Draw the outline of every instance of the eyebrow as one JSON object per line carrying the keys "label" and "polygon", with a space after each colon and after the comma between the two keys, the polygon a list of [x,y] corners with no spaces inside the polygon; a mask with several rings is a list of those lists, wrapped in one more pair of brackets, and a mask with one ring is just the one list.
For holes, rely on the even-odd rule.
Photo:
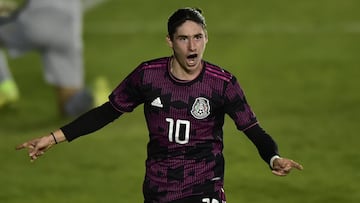
{"label": "eyebrow", "polygon": [[197,33],[199,34],[191,35],[179,35],[175,38],[184,38],[193,37],[204,36],[204,34],[202,33]]}

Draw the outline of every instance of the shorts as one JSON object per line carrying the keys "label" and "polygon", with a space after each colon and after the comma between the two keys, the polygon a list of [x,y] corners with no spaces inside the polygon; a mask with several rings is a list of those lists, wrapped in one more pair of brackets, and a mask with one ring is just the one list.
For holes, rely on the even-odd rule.
{"label": "shorts", "polygon": [[56,86],[63,87],[82,87],[84,82],[83,61],[82,24],[82,13],[81,8],[77,11],[73,9],[63,9],[33,5],[37,1],[30,1],[29,5],[21,10],[15,18],[11,18],[5,22],[1,22],[0,29],[0,41],[8,50],[10,56],[16,57],[33,50],[38,51],[40,54],[43,62],[44,76],[47,82]]}

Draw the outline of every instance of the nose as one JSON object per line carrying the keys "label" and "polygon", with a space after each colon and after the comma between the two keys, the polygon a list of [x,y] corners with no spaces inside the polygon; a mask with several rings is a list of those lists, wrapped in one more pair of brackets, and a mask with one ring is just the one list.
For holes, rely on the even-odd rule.
{"label": "nose", "polygon": [[196,43],[195,39],[190,39],[189,42],[189,50],[191,51],[195,51],[196,49]]}

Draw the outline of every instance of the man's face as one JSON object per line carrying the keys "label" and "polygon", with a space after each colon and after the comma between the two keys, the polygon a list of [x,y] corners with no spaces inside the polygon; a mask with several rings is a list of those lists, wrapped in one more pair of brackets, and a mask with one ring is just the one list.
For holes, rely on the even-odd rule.
{"label": "man's face", "polygon": [[195,71],[201,68],[201,62],[206,45],[207,41],[208,41],[206,32],[201,25],[193,21],[187,20],[183,24],[179,26],[174,34],[171,40],[169,35],[167,38],[169,45],[173,50],[175,59],[178,64],[185,72],[190,73]]}

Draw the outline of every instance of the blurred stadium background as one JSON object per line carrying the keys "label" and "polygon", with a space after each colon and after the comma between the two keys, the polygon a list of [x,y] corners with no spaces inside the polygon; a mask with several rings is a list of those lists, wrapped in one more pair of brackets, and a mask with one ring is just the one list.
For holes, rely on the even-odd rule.
{"label": "blurred stadium background", "polygon": [[[88,83],[90,88],[98,76],[105,76],[113,88],[141,61],[172,54],[165,42],[167,17],[177,8],[188,6],[202,8],[207,19],[209,38],[205,59],[222,66],[236,75],[244,89],[248,100],[263,126],[278,142],[281,154],[301,162],[305,168],[303,172],[295,171],[285,178],[274,177],[267,166],[260,158],[255,148],[227,117],[225,128],[225,148],[226,166],[225,189],[229,203],[247,202],[258,203],[324,203],[360,203],[360,158],[359,154],[360,74],[360,0],[305,0],[301,1],[283,0],[230,0],[226,1],[206,0],[181,1],[169,0],[105,0],[97,2],[86,11],[84,18],[85,59]],[[30,138],[43,135],[69,121],[57,118],[55,99],[51,88],[44,84],[39,57],[36,53],[30,53],[19,59],[9,61],[21,92],[21,101],[11,108],[0,110],[0,203],[37,203],[41,202],[64,203],[126,202],[131,203],[142,202],[142,185],[147,138],[146,129],[141,107],[131,114],[125,115],[102,130],[68,144],[58,145],[35,163],[30,163],[24,151],[14,151],[16,145]]]}

